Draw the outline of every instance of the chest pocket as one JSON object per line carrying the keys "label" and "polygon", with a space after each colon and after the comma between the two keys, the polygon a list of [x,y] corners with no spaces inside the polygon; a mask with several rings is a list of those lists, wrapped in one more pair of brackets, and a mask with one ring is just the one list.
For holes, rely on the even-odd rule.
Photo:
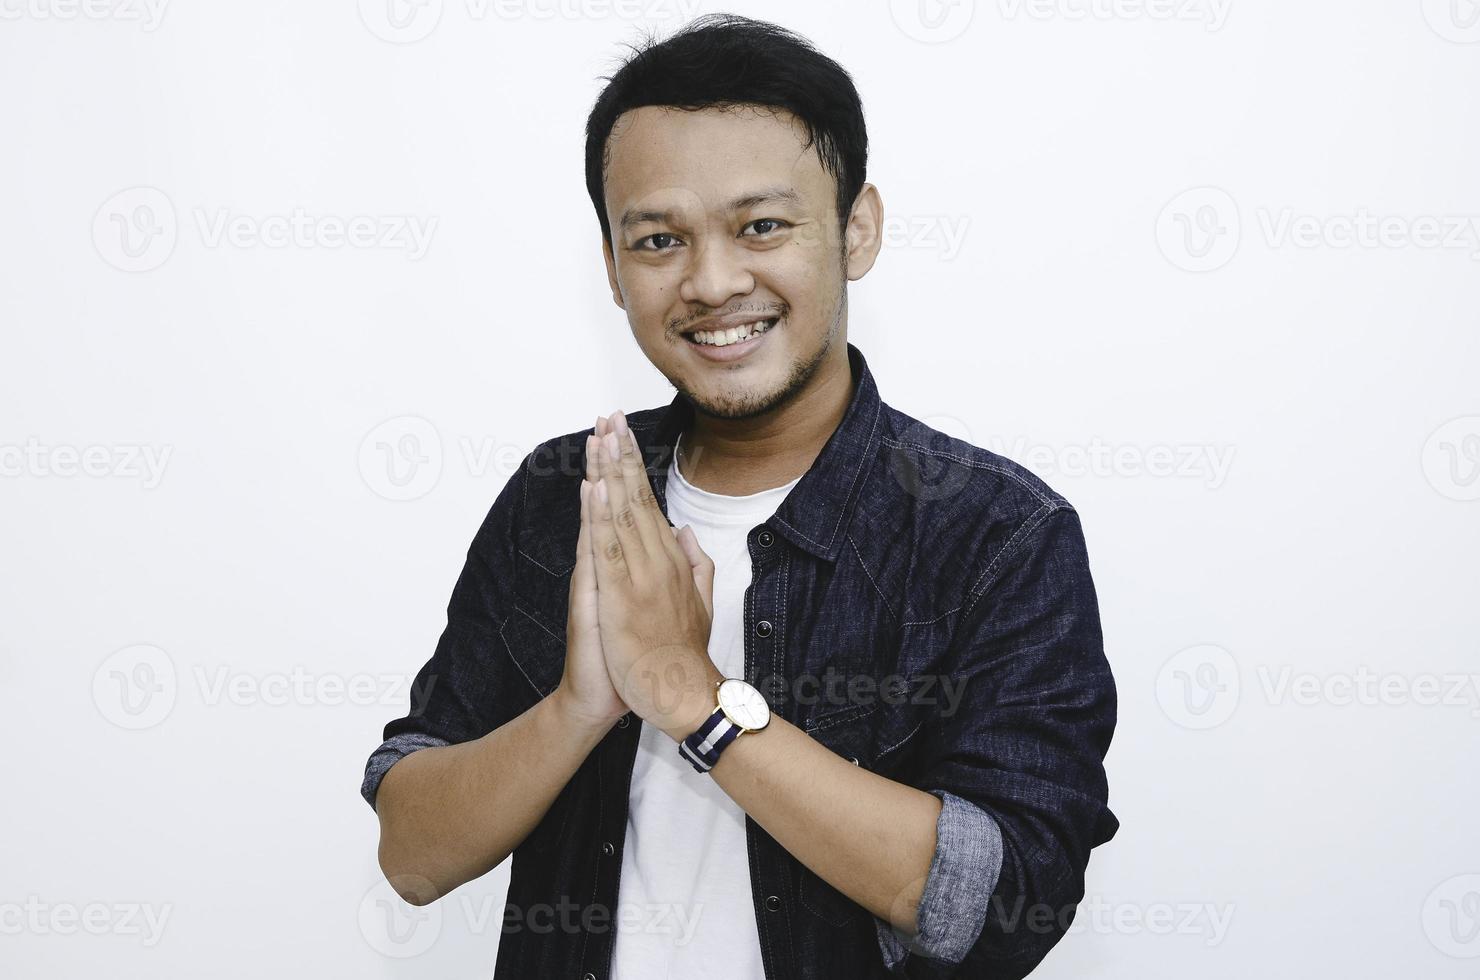
{"label": "chest pocket", "polygon": [[525,692],[531,704],[553,692],[558,685],[563,673],[566,651],[566,641],[563,627],[551,621],[547,614],[523,597],[514,596],[512,610],[505,619],[501,635],[509,655],[529,686]]}

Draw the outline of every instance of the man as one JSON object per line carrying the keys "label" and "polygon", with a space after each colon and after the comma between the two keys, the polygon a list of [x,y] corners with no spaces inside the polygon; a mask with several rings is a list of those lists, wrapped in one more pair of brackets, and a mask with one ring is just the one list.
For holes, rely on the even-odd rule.
{"label": "man", "polygon": [[452,594],[445,632],[416,680],[419,697],[369,760],[362,791],[381,819],[380,866],[405,900],[424,905],[514,856],[495,977],[712,978],[1023,977],[1064,933],[1081,898],[1089,850],[1115,835],[1103,766],[1117,707],[1078,515],[1066,500],[1016,464],[929,428],[883,403],[861,351],[847,342],[847,282],[866,275],[881,248],[882,200],[863,178],[867,144],[860,102],[846,71],[774,25],[719,14],[638,52],[610,79],[587,121],[587,172],[612,292],[644,354],[678,390],[670,406],[613,416],[535,448],[492,505]]}

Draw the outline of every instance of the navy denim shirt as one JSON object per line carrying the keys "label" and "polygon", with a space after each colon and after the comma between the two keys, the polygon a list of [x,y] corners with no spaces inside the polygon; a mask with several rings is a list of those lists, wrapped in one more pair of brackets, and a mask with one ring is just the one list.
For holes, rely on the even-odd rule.
{"label": "navy denim shirt", "polygon": [[[1117,703],[1078,514],[1066,500],[1025,469],[998,455],[948,436],[884,404],[860,350],[848,345],[854,388],[844,419],[772,517],[749,532],[753,577],[744,608],[746,678],[765,694],[774,711],[846,760],[939,797],[942,807],[913,943],[812,872],[746,817],[753,903],[768,980],[855,980],[895,976],[1020,978],[1032,970],[1069,927],[1082,894],[1090,850],[1116,834],[1103,763],[1114,729]],[[436,650],[417,675],[410,713],[389,723],[366,768],[361,793],[372,806],[385,770],[411,751],[479,738],[527,710],[554,690],[562,677],[567,597],[579,525],[579,490],[587,428],[537,446],[503,488],[471,544]],[[630,713],[617,721],[515,852],[494,978],[608,978],[639,719]],[[656,496],[666,514],[666,464],[693,408],[681,394],[669,406],[630,414]],[[554,928],[533,929],[525,913],[538,905],[567,910]]]}

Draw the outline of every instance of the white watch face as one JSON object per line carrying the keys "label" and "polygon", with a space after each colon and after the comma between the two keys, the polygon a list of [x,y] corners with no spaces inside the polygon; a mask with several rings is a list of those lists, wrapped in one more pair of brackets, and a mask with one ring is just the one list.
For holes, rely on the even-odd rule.
{"label": "white watch face", "polygon": [[763,696],[757,689],[743,680],[731,678],[723,681],[718,688],[718,703],[728,718],[734,723],[749,731],[765,727],[770,717],[770,708]]}

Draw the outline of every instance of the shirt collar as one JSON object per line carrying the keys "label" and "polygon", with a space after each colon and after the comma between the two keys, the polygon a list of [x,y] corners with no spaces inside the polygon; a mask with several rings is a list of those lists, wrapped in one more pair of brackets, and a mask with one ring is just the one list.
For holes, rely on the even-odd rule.
{"label": "shirt collar", "polygon": [[[827,561],[834,561],[842,547],[843,530],[859,496],[867,464],[878,456],[882,403],[873,378],[862,352],[850,342],[847,348],[854,389],[846,413],[811,466],[767,522],[796,546]],[[668,462],[679,436],[693,418],[692,403],[680,392],[663,411],[642,450],[648,473],[661,508],[667,513],[666,487]]]}

